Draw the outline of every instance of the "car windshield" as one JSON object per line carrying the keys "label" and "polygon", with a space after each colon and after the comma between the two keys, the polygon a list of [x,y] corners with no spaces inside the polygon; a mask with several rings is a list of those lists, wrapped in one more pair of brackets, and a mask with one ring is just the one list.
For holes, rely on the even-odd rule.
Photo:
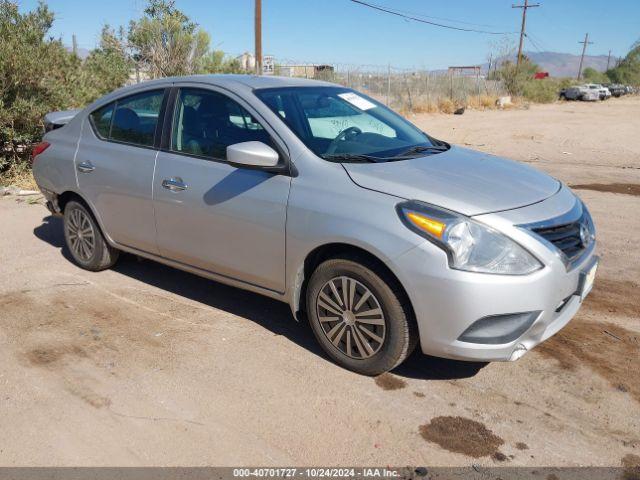
{"label": "car windshield", "polygon": [[432,138],[380,103],[362,94],[346,88],[326,86],[319,87],[296,87],[261,89],[255,91],[256,95],[273,111],[278,114],[294,133],[317,155],[327,160],[343,162],[367,161],[372,162],[400,160],[430,153],[437,153],[447,149],[448,145]]}

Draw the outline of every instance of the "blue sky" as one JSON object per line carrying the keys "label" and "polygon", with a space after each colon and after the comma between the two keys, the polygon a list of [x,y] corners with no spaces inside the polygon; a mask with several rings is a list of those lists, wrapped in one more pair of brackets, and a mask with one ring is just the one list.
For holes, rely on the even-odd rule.
{"label": "blue sky", "polygon": [[[437,69],[456,64],[477,64],[485,61],[492,44],[500,40],[500,36],[455,31],[409,21],[372,10],[347,0],[263,0],[263,52],[276,56],[276,61],[324,62],[341,64],[384,65],[388,63],[396,67]],[[614,2],[599,0],[540,0],[542,7],[530,9],[527,16],[527,30],[535,43],[527,41],[525,50],[555,51],[580,54],[581,45],[577,43],[588,31],[594,44],[589,46],[588,54],[606,54],[611,48],[613,56],[622,56],[640,36],[640,0],[621,0]],[[48,4],[57,16],[51,33],[69,45],[74,32],[81,47],[91,49],[96,45],[101,27],[106,23],[116,26],[128,24],[129,20],[139,17],[147,3],[143,0],[49,0]],[[512,0],[367,0],[371,3],[423,16],[437,17],[456,21],[432,20],[461,27],[506,31],[520,31],[521,9],[511,9]],[[253,0],[177,0],[175,4],[211,34],[212,46],[234,55],[253,50]],[[20,5],[24,11],[37,5],[37,0],[21,0]],[[518,36],[510,35],[514,42]]]}

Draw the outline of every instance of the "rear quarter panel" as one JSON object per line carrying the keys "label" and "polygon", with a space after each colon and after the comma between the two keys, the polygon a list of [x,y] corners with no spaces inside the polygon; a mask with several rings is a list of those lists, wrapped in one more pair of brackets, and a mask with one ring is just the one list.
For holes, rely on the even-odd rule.
{"label": "rear quarter panel", "polygon": [[77,117],[64,127],[48,132],[42,140],[49,142],[50,146],[36,158],[33,167],[33,174],[36,182],[39,187],[59,194],[65,191],[77,191],[77,183],[74,165],[74,159],[82,126],[82,119]]}

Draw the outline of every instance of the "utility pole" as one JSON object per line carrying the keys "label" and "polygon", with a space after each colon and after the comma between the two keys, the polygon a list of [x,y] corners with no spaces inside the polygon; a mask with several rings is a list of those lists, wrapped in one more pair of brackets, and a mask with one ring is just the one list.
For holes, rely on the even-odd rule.
{"label": "utility pole", "polygon": [[262,32],[261,26],[262,22],[261,5],[261,0],[254,0],[255,4],[255,23],[254,27],[255,33],[255,66],[257,75],[262,75]]}
{"label": "utility pole", "polygon": [[512,5],[512,8],[522,8],[523,12],[522,13],[522,20],[520,36],[518,53],[517,60],[517,66],[520,66],[522,57],[523,44],[524,36],[525,36],[526,18],[527,9],[530,8],[539,7],[541,4],[529,4],[528,0],[524,0],[524,5]]}
{"label": "utility pole", "polygon": [[75,34],[72,34],[72,50],[73,54],[77,56],[78,52],[77,39]]}
{"label": "utility pole", "polygon": [[388,63],[387,74],[387,82],[386,103],[388,107],[390,104],[391,81],[391,70],[390,63]]}
{"label": "utility pole", "polygon": [[610,49],[608,53],[607,66],[605,71],[608,71],[609,70],[611,55],[611,51]]}
{"label": "utility pole", "polygon": [[582,70],[584,58],[587,46],[587,45],[592,44],[593,44],[593,42],[589,42],[588,37],[588,32],[587,34],[586,32],[584,41],[578,42],[583,44],[583,46],[579,67],[577,78],[577,80],[580,80],[582,74]]}

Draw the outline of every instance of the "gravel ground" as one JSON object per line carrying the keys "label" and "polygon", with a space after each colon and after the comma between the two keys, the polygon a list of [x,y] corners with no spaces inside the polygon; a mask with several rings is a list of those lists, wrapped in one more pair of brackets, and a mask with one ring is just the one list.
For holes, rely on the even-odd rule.
{"label": "gravel ground", "polygon": [[563,103],[516,111],[466,112],[463,116],[421,115],[411,119],[436,136],[455,143],[528,162],[571,184],[577,184],[598,225],[602,265],[593,291],[570,326],[516,363],[478,364],[441,360],[416,354],[395,371],[372,380],[335,367],[320,351],[307,327],[294,321],[286,305],[126,255],[114,269],[99,273],[86,272],[70,264],[64,251],[60,219],[50,217],[42,206],[11,195],[0,199],[0,466],[89,465],[413,465],[616,466],[638,460],[640,452],[640,225],[640,114],[640,97],[591,104]]}

